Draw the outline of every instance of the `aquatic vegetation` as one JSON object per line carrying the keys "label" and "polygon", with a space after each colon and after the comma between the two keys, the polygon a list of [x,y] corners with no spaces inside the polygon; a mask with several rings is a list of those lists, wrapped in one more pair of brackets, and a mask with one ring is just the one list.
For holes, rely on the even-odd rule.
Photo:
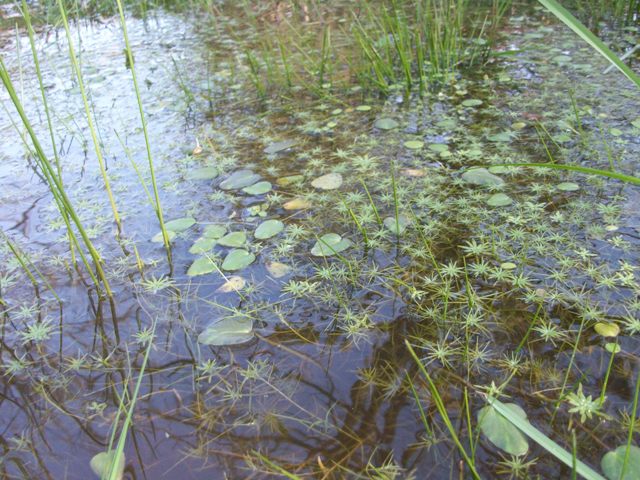
{"label": "aquatic vegetation", "polygon": [[[3,242],[0,246],[0,309],[4,322],[2,366],[9,446],[0,463],[3,475],[28,478],[76,476],[198,476],[317,478],[526,478],[535,477],[636,478],[638,382],[634,368],[639,327],[636,179],[638,93],[621,76],[603,72],[608,64],[541,9],[503,1],[396,0],[376,2],[257,2],[192,4],[192,17],[157,9],[139,21],[120,5],[120,19],[89,28],[69,22],[73,40],[83,46],[78,61],[123,228],[118,236],[98,166],[83,158],[93,139],[85,119],[83,97],[68,77],[72,67],[64,41],[28,30],[42,62],[41,81],[17,49],[3,49],[8,101],[19,100],[35,138],[47,138],[48,167],[16,140],[0,147],[8,169],[0,172]],[[63,189],[99,259],[79,269],[73,255],[90,251],[63,200]],[[102,267],[113,297],[95,295],[102,282],[95,268]],[[80,440],[72,457],[60,435]],[[10,116],[0,120],[2,131],[15,132]],[[604,35],[619,35],[617,24],[607,24]],[[132,36],[123,46],[122,27]]]}

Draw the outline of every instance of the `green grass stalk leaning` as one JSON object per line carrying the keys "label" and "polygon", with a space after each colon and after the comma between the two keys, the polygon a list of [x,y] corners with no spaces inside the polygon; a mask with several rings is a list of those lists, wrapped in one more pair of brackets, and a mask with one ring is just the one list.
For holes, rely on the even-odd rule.
{"label": "green grass stalk leaning", "polygon": [[154,208],[161,228],[163,240],[169,262],[171,265],[171,249],[169,236],[165,227],[159,192],[156,180],[154,165],[151,150],[147,127],[137,80],[132,50],[129,42],[123,8],[121,0],[117,0],[117,4],[121,22],[128,60],[133,82],[142,126],[150,172],[152,187],[154,195]]}
{"label": "green grass stalk leaning", "polygon": [[116,224],[119,232],[121,231],[121,221],[107,174],[105,164],[96,129],[91,112],[81,71],[71,37],[71,34],[65,9],[62,0],[58,0],[58,4],[60,11],[63,24],[65,29],[71,63],[73,69],[77,79],[89,128],[100,170],[107,193]]}

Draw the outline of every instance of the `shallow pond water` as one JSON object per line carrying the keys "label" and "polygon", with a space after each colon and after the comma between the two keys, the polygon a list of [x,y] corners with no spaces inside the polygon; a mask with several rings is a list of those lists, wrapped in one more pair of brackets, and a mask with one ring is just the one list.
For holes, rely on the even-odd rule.
{"label": "shallow pond water", "polygon": [[[72,29],[123,228],[119,238],[96,158],[76,80],[72,74],[63,30],[43,29],[36,41],[66,188],[102,258],[115,300],[100,298],[84,268],[74,269],[64,226],[50,193],[13,123],[18,121],[5,89],[0,95],[8,115],[0,116],[0,227],[23,254],[41,283],[37,292],[8,245],[1,250],[0,291],[2,314],[2,474],[7,478],[91,479],[90,459],[107,448],[123,388],[133,391],[153,325],[155,334],[127,441],[125,478],[273,478],[286,472],[305,478],[470,478],[405,341],[411,343],[435,382],[460,437],[476,439],[476,466],[483,478],[510,478],[517,469],[513,459],[477,432],[476,413],[487,403],[483,393],[504,383],[503,400],[521,405],[531,423],[569,450],[575,433],[580,459],[598,469],[602,455],[625,443],[638,372],[640,293],[637,281],[640,227],[638,186],[564,172],[501,165],[556,160],[638,174],[640,95],[591,50],[532,5],[515,4],[506,17],[497,50],[504,53],[420,97],[393,85],[387,97],[360,87],[350,75],[346,4],[299,10],[280,5],[253,10],[222,4],[213,14],[185,15],[156,10],[144,19],[127,18],[166,221],[174,221],[171,265],[162,244],[158,221],[135,169],[150,189],[145,146],[118,20],[80,21]],[[301,48],[323,38],[322,17],[331,18],[336,59],[321,88],[284,87],[270,77],[263,95],[251,75],[250,48],[259,53],[266,37],[284,35]],[[48,152],[52,149],[26,35],[5,34],[2,56],[26,110]],[[523,475],[567,479],[571,471],[531,441]],[[597,415],[582,420],[570,400],[583,392],[597,398],[606,383],[606,401]],[[214,341],[221,342],[220,321],[230,326],[229,345],[208,345],[205,335],[212,328]],[[613,339],[599,334],[596,324],[617,325],[622,332]],[[430,422],[425,430],[416,396]],[[621,348],[611,362],[611,343]],[[62,302],[43,284],[46,279]]]}

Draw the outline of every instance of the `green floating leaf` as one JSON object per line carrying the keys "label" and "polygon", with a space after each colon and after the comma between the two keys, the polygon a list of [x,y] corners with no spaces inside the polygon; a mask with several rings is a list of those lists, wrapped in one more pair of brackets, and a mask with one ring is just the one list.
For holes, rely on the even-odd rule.
{"label": "green floating leaf", "polygon": [[627,460],[624,476],[621,476],[625,460],[627,445],[622,445],[604,455],[601,461],[601,467],[606,477],[610,480],[638,480],[640,477],[640,450],[637,446],[631,445]]}
{"label": "green floating leaf", "polygon": [[205,229],[202,235],[204,238],[218,239],[222,237],[226,234],[227,230],[226,226],[218,225],[208,225]]}
{"label": "green floating leaf", "polygon": [[[155,243],[163,243],[164,241],[162,232],[158,232],[157,234],[152,237],[151,241]],[[171,230],[167,230],[167,235],[170,242],[177,236],[176,232]]]}
{"label": "green floating leaf", "polygon": [[480,186],[499,187],[505,184],[503,179],[491,173],[485,168],[473,168],[463,173],[461,178],[467,183]]}
{"label": "green floating leaf", "polygon": [[202,254],[208,252],[213,249],[217,242],[214,238],[201,237],[189,248],[189,253],[194,254]]}
{"label": "green floating leaf", "polygon": [[[488,405],[479,410],[477,416],[479,428],[489,441],[502,450],[514,456],[520,456],[527,453],[529,446],[526,437],[508,420],[503,416],[491,405]],[[503,404],[504,407],[507,408],[515,415],[526,421],[526,414],[522,408],[515,404]]]}
{"label": "green floating leaf", "polygon": [[502,193],[498,193],[493,195],[487,200],[487,205],[495,207],[507,206],[513,203],[513,200],[508,196]]}
{"label": "green floating leaf", "polygon": [[284,223],[279,220],[274,219],[270,220],[267,220],[261,223],[256,229],[254,235],[255,238],[262,240],[270,238],[280,233],[284,228]]}
{"label": "green floating leaf", "polygon": [[256,258],[254,254],[244,249],[232,249],[229,253],[224,260],[221,269],[228,271],[234,271],[242,269],[254,262]]}
{"label": "green floating leaf", "polygon": [[237,171],[230,175],[227,179],[220,183],[220,188],[224,190],[235,190],[250,186],[254,184],[259,181],[261,177],[257,174],[250,170],[246,169],[242,169]]}
{"label": "green floating leaf", "polygon": [[324,257],[333,255],[341,252],[352,246],[352,242],[347,239],[343,239],[340,235],[333,233],[329,233],[321,236],[311,249],[311,255]]}
{"label": "green floating leaf", "polygon": [[399,124],[396,120],[389,118],[379,118],[374,124],[375,127],[381,130],[391,130],[396,128],[400,125]]}
{"label": "green floating leaf", "polygon": [[621,347],[616,343],[615,343],[610,342],[605,344],[605,349],[609,352],[615,354],[619,353],[621,351]]}
{"label": "green floating leaf", "polygon": [[226,235],[218,240],[218,244],[222,246],[229,247],[240,247],[244,245],[246,241],[246,232],[231,232]]}
{"label": "green floating leaf", "polygon": [[342,175],[338,173],[330,173],[314,179],[311,183],[313,187],[324,190],[329,190],[338,189],[342,185],[343,181]]}
{"label": "green floating leaf", "polygon": [[617,324],[613,323],[605,322],[597,322],[594,327],[594,330],[600,335],[604,337],[617,337],[620,332],[620,328]]}
{"label": "green floating leaf", "polygon": [[430,146],[429,144],[429,149],[437,153],[447,152],[449,148],[448,145],[444,144],[431,144]]}
{"label": "green floating leaf", "polygon": [[195,260],[189,268],[187,272],[187,276],[196,276],[203,275],[217,271],[216,265],[214,261],[210,257],[204,256]]}
{"label": "green floating leaf", "polygon": [[479,106],[483,104],[483,101],[479,99],[467,99],[462,102],[462,105],[465,107],[475,107]]}
{"label": "green floating leaf", "polygon": [[373,108],[372,107],[368,105],[360,105],[355,108],[356,111],[364,112],[369,111]]}
{"label": "green floating leaf", "polygon": [[244,316],[234,315],[223,319],[207,327],[198,337],[198,343],[205,345],[222,346],[236,345],[248,342],[254,337],[253,330],[253,319]]}
{"label": "green floating leaf", "polygon": [[636,128],[640,129],[640,117],[631,122],[631,125]]}
{"label": "green floating leaf", "polygon": [[424,144],[424,142],[417,140],[411,140],[404,142],[404,146],[409,149],[414,150],[419,150],[423,148]]}
{"label": "green floating leaf", "polygon": [[291,175],[283,177],[280,178],[276,180],[276,183],[281,186],[286,186],[298,183],[300,183],[304,181],[304,177],[305,176],[297,174],[299,175]]}
{"label": "green floating leaf", "polygon": [[297,142],[293,140],[285,140],[281,141],[272,143],[265,148],[264,151],[266,154],[271,155],[284,151],[289,149],[297,144]]}
{"label": "green floating leaf", "polygon": [[218,169],[215,167],[204,167],[191,170],[187,173],[186,178],[189,180],[209,180],[213,179],[217,177],[219,173]]}
{"label": "green floating leaf", "polygon": [[580,187],[578,184],[571,182],[562,182],[556,186],[557,189],[561,191],[565,191],[569,192],[572,191],[576,191],[580,189]]}
{"label": "green floating leaf", "polygon": [[242,191],[250,195],[260,195],[268,193],[272,190],[272,186],[270,182],[266,181],[261,181],[253,185],[242,188]]}
{"label": "green floating leaf", "polygon": [[384,226],[392,233],[396,235],[402,235],[406,231],[407,227],[411,225],[411,220],[404,215],[399,215],[397,219],[393,216],[386,217],[383,221]]}
{"label": "green floating leaf", "polygon": [[188,229],[196,223],[195,219],[191,217],[183,217],[185,218],[180,218],[169,221],[165,223],[165,229],[178,233]]}
{"label": "green floating leaf", "polygon": [[[90,461],[90,469],[100,478],[107,478],[111,471],[111,464],[114,462],[115,450],[111,450],[107,452],[101,452],[95,455]],[[125,456],[123,452],[119,457],[117,464],[114,468],[115,477],[110,477],[120,480],[124,477],[125,460]]]}

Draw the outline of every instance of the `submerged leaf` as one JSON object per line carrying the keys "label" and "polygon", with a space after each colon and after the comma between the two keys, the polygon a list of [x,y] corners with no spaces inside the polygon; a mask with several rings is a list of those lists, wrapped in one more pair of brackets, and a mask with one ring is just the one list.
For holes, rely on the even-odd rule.
{"label": "submerged leaf", "polygon": [[281,141],[272,143],[265,148],[264,151],[266,154],[270,155],[278,153],[288,149],[296,145],[298,143],[293,140],[285,140]]}
{"label": "submerged leaf", "polygon": [[320,256],[324,257],[333,255],[342,252],[352,246],[352,242],[348,239],[343,239],[340,235],[333,233],[329,233],[321,236],[317,242],[316,242],[311,250],[311,254],[315,256]]}
{"label": "submerged leaf", "polygon": [[238,276],[232,276],[221,286],[215,291],[225,293],[236,292],[242,289],[246,285],[246,281],[242,277]]}
{"label": "submerged leaf", "polygon": [[232,271],[243,269],[255,261],[256,256],[252,253],[244,249],[232,249],[229,253],[224,260],[221,267],[223,270]]}
{"label": "submerged leaf", "polygon": [[634,445],[630,446],[625,472],[623,477],[621,477],[625,460],[627,445],[622,445],[604,455],[601,461],[601,467],[606,476],[610,480],[637,480],[640,476],[640,448]]}
{"label": "submerged leaf", "polygon": [[223,319],[206,328],[198,337],[198,343],[205,345],[220,346],[224,346],[241,344],[251,340],[253,337],[253,319],[244,316],[234,315]]}
{"label": "submerged leaf", "polygon": [[[517,428],[491,405],[487,405],[479,410],[477,416],[479,428],[489,441],[502,450],[514,456],[520,456],[526,454],[529,448],[527,439],[518,428]],[[502,404],[513,413],[524,420],[526,420],[526,414],[522,408],[515,404]]]}
{"label": "submerged leaf", "polygon": [[399,215],[396,222],[396,216],[386,217],[383,221],[384,226],[392,233],[396,235],[402,235],[406,230],[409,225],[411,225],[411,220],[404,215]]}
{"label": "submerged leaf", "polygon": [[330,173],[314,179],[311,183],[313,187],[324,190],[330,190],[339,188],[342,185],[343,181],[342,175],[338,173]]}
{"label": "submerged leaf", "polygon": [[291,267],[283,263],[277,262],[270,262],[265,265],[268,271],[275,279],[281,278],[285,276],[292,270]]}
{"label": "submerged leaf", "polygon": [[279,220],[271,219],[263,222],[257,227],[254,234],[255,238],[262,240],[270,238],[280,233],[284,228],[284,223]]}
{"label": "submerged leaf", "polygon": [[298,183],[300,183],[305,180],[303,175],[296,174],[298,175],[291,175],[279,178],[276,181],[277,184],[281,186],[286,186]]}
{"label": "submerged leaf", "polygon": [[[111,470],[111,465],[114,460],[115,454],[114,449],[107,452],[101,452],[95,455],[90,461],[90,469],[100,478],[107,478]],[[124,477],[125,460],[125,456],[123,452],[119,457],[117,464],[114,468],[115,478],[116,480],[120,480]]]}

